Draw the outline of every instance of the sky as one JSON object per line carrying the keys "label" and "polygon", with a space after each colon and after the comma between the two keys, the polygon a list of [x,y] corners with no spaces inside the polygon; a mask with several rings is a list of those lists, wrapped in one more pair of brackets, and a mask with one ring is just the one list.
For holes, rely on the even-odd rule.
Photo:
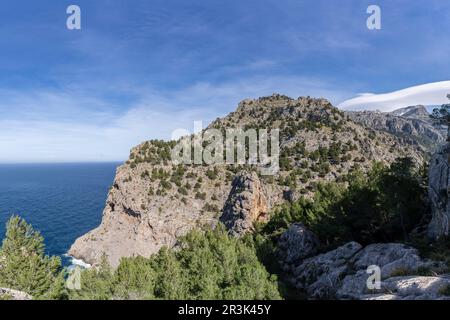
{"label": "sky", "polygon": [[[300,96],[324,97],[342,108],[388,110],[407,103],[434,104],[445,103],[445,91],[450,92],[450,60],[447,55],[450,50],[450,2],[440,0],[339,0],[229,0],[225,1],[145,0],[3,0],[0,7],[0,163],[39,162],[120,161],[127,159],[131,147],[151,138],[169,139],[175,129],[183,128],[192,131],[194,121],[203,121],[205,126],[212,120],[233,111],[241,100],[279,93],[296,98]],[[66,9],[71,3],[81,7],[81,30],[68,30],[66,26]],[[367,7],[373,3],[381,8],[382,30],[369,30],[366,25]]]}

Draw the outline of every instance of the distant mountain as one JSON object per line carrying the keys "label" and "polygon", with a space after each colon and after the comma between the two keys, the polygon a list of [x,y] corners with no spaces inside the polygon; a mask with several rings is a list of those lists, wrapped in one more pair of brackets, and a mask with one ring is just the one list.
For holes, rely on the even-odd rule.
{"label": "distant mountain", "polygon": [[419,145],[425,152],[433,152],[442,144],[446,141],[446,129],[436,125],[430,117],[426,107],[421,104],[416,106],[411,106],[395,110],[391,112],[369,111],[346,111],[345,114],[354,121],[366,127],[387,132],[395,135],[404,141],[405,143]]}

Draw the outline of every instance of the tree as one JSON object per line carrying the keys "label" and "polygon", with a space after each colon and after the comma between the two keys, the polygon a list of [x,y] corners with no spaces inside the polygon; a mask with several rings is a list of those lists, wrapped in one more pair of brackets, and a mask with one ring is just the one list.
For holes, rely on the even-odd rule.
{"label": "tree", "polygon": [[[449,141],[450,143],[450,104],[444,104],[439,108],[435,108],[431,116],[435,121],[437,123],[441,125],[447,126],[447,141]],[[450,99],[450,94],[448,94],[446,98]]]}
{"label": "tree", "polygon": [[17,290],[23,291],[31,295],[36,299],[60,299],[65,297],[64,278],[64,271],[61,265],[61,261],[59,257],[50,257],[45,254],[45,247],[43,237],[28,224],[18,216],[12,216],[7,224],[6,236],[0,250],[0,286],[6,287]]}
{"label": "tree", "polygon": [[113,273],[105,266],[95,269],[83,270],[81,277],[81,290],[71,292],[71,298],[78,299],[161,299],[171,300],[176,299],[193,299],[197,300],[218,299],[280,299],[276,278],[270,275],[258,259],[255,246],[251,239],[236,239],[229,236],[223,225],[218,225],[215,230],[200,231],[195,229],[180,239],[178,248],[174,250],[163,247],[160,251],[149,258],[138,257],[122,258],[119,266]]}

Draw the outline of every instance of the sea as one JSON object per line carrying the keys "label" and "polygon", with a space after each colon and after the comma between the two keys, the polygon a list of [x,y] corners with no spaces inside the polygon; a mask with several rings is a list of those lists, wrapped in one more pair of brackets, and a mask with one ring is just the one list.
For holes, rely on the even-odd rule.
{"label": "sea", "polygon": [[98,226],[101,222],[102,214],[109,187],[113,184],[116,169],[121,163],[65,163],[63,164],[0,164],[0,240],[4,239],[6,224],[11,215],[19,215],[32,225],[34,229],[39,230],[44,238],[47,254],[60,256],[66,267],[78,262],[66,253],[73,242],[80,236]]}

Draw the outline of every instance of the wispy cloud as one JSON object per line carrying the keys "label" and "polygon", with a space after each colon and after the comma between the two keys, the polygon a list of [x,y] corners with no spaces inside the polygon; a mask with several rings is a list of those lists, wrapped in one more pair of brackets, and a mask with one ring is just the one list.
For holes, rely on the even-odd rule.
{"label": "wispy cloud", "polygon": [[448,101],[446,97],[450,92],[450,81],[442,81],[415,86],[392,92],[380,94],[375,94],[369,93],[361,94],[357,97],[345,101],[339,104],[339,107],[345,110],[379,110],[384,112],[388,112],[403,107],[422,104],[423,105],[439,105],[447,102]]}
{"label": "wispy cloud", "polygon": [[120,109],[95,96],[84,95],[80,92],[72,93],[64,91],[27,92],[3,91],[3,102],[0,109],[9,110],[0,120],[2,131],[0,138],[0,162],[53,162],[76,161],[113,161],[127,159],[130,148],[141,142],[152,138],[169,139],[173,131],[181,128],[193,131],[193,121],[203,121],[205,126],[216,117],[225,115],[234,110],[240,100],[267,95],[277,92],[297,97],[301,95],[322,96],[338,101],[349,94],[320,80],[297,77],[253,77],[230,82],[216,83],[201,82],[173,91],[160,91],[150,87],[133,87],[132,95],[140,94],[129,104]]}

